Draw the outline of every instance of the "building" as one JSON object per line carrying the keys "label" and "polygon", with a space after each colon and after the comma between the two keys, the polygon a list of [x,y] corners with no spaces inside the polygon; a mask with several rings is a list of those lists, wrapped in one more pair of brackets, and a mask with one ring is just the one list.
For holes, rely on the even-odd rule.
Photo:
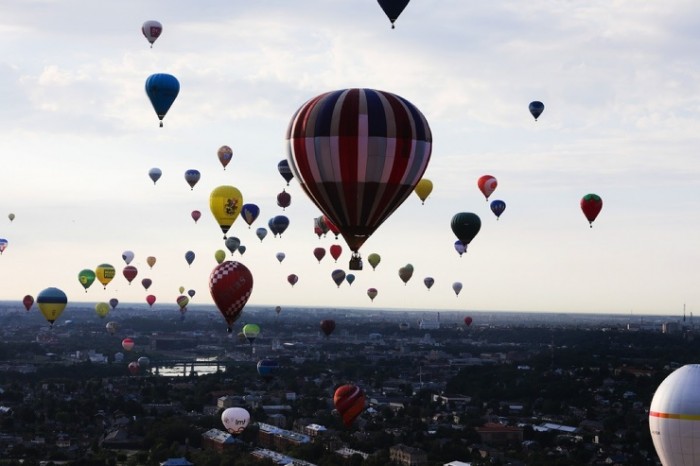
{"label": "building", "polygon": [[523,440],[523,429],[519,427],[505,425],[497,423],[486,423],[484,426],[478,427],[475,430],[480,437],[482,442],[489,445],[503,445],[513,443],[521,443]]}
{"label": "building", "polygon": [[259,428],[258,435],[258,441],[261,446],[281,450],[293,446],[309,443],[311,442],[311,437],[304,434],[279,428],[270,424],[262,423],[258,423]]}
{"label": "building", "polygon": [[390,448],[390,460],[402,465],[409,466],[422,466],[427,464],[427,456],[426,452],[420,449],[407,446],[402,444],[398,444]]}
{"label": "building", "polygon": [[186,458],[182,457],[178,458],[170,458],[160,463],[160,466],[194,466],[194,463],[189,462]]}
{"label": "building", "polygon": [[224,451],[232,447],[235,442],[235,438],[227,432],[222,431],[218,429],[213,428],[202,434],[202,445],[203,449],[210,449],[218,451]]}

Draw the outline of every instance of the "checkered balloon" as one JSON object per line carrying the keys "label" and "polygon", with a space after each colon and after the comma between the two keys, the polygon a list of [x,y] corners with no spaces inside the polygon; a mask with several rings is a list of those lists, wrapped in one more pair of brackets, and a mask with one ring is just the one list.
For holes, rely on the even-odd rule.
{"label": "checkered balloon", "polygon": [[228,324],[228,332],[232,332],[232,325],[239,317],[252,292],[253,282],[252,274],[247,267],[236,261],[225,261],[215,267],[210,274],[209,287],[211,295],[216,305]]}

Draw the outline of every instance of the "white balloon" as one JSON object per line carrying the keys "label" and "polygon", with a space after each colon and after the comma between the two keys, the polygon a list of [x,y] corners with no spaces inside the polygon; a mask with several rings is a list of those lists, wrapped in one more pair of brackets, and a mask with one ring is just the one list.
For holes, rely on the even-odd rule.
{"label": "white balloon", "polygon": [[142,32],[152,47],[152,45],[155,41],[161,34],[163,29],[161,23],[154,20],[150,20],[143,23],[142,28]]}
{"label": "white balloon", "polygon": [[228,432],[234,435],[240,434],[247,426],[250,420],[250,415],[248,411],[242,408],[236,407],[228,408],[222,413],[221,419],[224,426]]}
{"label": "white balloon", "polygon": [[692,364],[683,366],[670,374],[658,387],[651,402],[649,414],[649,426],[654,446],[661,462],[665,466],[689,465],[700,464],[700,389],[700,364]]}

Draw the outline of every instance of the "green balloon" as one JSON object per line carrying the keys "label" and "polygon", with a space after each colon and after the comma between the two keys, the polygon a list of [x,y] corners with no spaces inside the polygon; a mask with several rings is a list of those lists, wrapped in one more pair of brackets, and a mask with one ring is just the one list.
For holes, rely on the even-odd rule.
{"label": "green balloon", "polygon": [[367,259],[369,264],[372,266],[373,270],[377,268],[375,267],[380,263],[381,259],[380,255],[376,253],[371,253],[368,257]]}
{"label": "green balloon", "polygon": [[96,276],[95,272],[91,269],[84,269],[79,272],[78,277],[79,281],[86,291],[92,284],[95,280]]}

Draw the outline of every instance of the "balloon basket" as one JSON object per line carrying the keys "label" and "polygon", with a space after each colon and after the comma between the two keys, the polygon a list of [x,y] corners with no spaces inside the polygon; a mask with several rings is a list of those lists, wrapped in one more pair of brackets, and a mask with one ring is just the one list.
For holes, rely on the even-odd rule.
{"label": "balloon basket", "polygon": [[349,269],[352,270],[361,270],[363,269],[363,265],[361,257],[359,254],[353,254],[349,262]]}

